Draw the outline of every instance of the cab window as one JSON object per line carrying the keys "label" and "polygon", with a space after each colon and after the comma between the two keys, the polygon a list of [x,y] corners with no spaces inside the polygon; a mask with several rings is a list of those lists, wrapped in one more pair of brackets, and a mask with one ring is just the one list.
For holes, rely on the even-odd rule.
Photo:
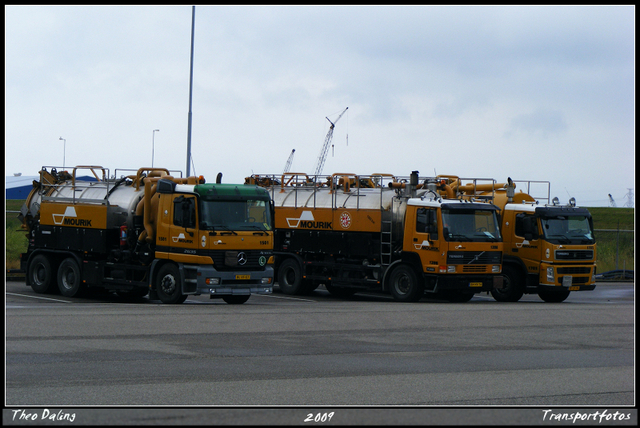
{"label": "cab window", "polygon": [[416,214],[416,232],[421,233],[433,233],[437,232],[436,209],[418,208]]}
{"label": "cab window", "polygon": [[194,198],[185,198],[184,196],[180,196],[174,199],[174,210],[173,221],[174,225],[189,228],[195,228],[196,222],[196,207]]}
{"label": "cab window", "polygon": [[538,239],[537,226],[537,220],[535,216],[522,213],[516,215],[515,228],[515,232],[516,236],[523,237],[528,233],[531,233],[533,239]]}

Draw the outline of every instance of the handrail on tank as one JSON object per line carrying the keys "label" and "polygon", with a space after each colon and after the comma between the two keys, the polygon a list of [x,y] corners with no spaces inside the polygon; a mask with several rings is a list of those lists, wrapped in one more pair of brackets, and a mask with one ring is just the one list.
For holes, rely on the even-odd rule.
{"label": "handrail on tank", "polygon": [[[95,165],[78,165],[73,167],[72,178],[72,185],[75,189],[76,173],[78,169],[89,169],[95,177],[97,181],[106,181],[106,178],[108,178],[108,169],[101,166]],[[102,170],[102,180],[96,173],[96,169]]]}
{"label": "handrail on tank", "polygon": [[[497,189],[505,187],[507,183],[497,183],[495,179],[487,178],[461,178],[457,190],[464,195],[472,197],[478,195],[478,192],[491,192],[493,195]],[[486,181],[490,183],[481,184],[477,183],[480,181]],[[466,184],[462,184],[462,180],[470,181]]]}
{"label": "handrail on tank", "polygon": [[[546,201],[547,204],[549,204],[551,200],[550,195],[550,181],[546,181],[524,180],[512,180],[515,189],[515,183],[526,183],[526,191],[523,191],[537,201]],[[532,193],[531,188],[531,184],[546,184],[547,188],[547,196],[535,196],[530,193]]]}
{"label": "handrail on tank", "polygon": [[[292,172],[284,172],[281,177],[281,192],[284,192],[284,187],[291,186],[297,186],[306,184],[310,183],[309,177],[306,173]],[[300,182],[298,178],[300,176],[304,176],[304,181]],[[284,181],[286,176],[290,176],[289,180]],[[290,183],[293,181],[293,184]]]}
{"label": "handrail on tank", "polygon": [[[56,190],[60,190],[64,185],[65,182],[71,181],[71,188],[73,192],[70,198],[62,198],[57,200],[67,200],[74,204],[76,203],[76,192],[86,190],[93,185],[89,182],[77,181],[77,171],[81,169],[89,169],[98,182],[107,182],[107,195],[109,188],[108,180],[109,169],[96,165],[78,165],[73,167],[71,175],[67,170],[62,170],[61,172],[57,172],[58,167],[48,166],[43,166],[40,172],[40,185],[34,188],[32,192],[36,191],[42,195],[43,200],[50,198]],[[98,203],[104,204],[109,202],[105,196],[105,199],[86,199],[87,202]],[[99,176],[97,172],[98,170],[102,171],[102,176]],[[27,199],[28,203],[32,198],[32,194]],[[47,168],[51,168],[51,172],[47,171]]]}

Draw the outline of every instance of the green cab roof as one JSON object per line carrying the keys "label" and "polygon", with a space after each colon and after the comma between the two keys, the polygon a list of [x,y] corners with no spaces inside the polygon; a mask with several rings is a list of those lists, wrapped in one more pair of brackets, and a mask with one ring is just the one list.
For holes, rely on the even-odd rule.
{"label": "green cab roof", "polygon": [[194,185],[194,192],[196,193],[202,198],[206,200],[214,200],[218,199],[223,200],[263,200],[267,201],[271,199],[266,189],[256,186],[251,185],[229,184],[207,184]]}

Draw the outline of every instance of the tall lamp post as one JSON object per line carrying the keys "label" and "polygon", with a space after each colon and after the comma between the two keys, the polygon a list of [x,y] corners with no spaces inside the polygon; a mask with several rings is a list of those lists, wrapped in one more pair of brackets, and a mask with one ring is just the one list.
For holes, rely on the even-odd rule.
{"label": "tall lamp post", "polygon": [[192,99],[193,77],[193,68],[194,46],[194,38],[195,16],[195,4],[192,8],[192,17],[191,40],[191,49],[190,72],[189,97],[188,127],[187,144],[186,176],[189,177],[190,175],[191,153],[191,144],[192,122]]}
{"label": "tall lamp post", "polygon": [[66,139],[65,139],[61,137],[60,136],[59,140],[63,140],[64,141],[63,150],[63,170],[65,169],[66,153]]}
{"label": "tall lamp post", "polygon": [[154,129],[152,135],[152,169],[154,165],[154,157],[155,139],[155,132],[159,132],[159,129]]}

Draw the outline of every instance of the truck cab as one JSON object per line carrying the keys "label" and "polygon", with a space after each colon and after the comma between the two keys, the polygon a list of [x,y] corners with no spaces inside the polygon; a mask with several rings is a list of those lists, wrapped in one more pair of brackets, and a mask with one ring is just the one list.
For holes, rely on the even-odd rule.
{"label": "truck cab", "polygon": [[475,293],[484,291],[488,292],[502,285],[501,269],[503,245],[497,216],[498,208],[488,203],[457,200],[412,198],[407,201],[406,219],[403,243],[403,251],[407,254],[416,254],[419,258],[422,269],[426,291],[439,294],[450,300],[464,301],[470,299]]}
{"label": "truck cab", "polygon": [[496,300],[507,301],[518,300],[523,293],[537,293],[544,301],[557,302],[565,300],[571,291],[591,290],[595,289],[596,259],[596,244],[591,216],[588,210],[571,204],[567,206],[552,205],[538,206],[534,203],[521,202],[505,205],[503,215],[503,233],[506,247],[511,249],[505,256],[505,265],[504,273],[508,285],[504,290],[493,293]]}
{"label": "truck cab", "polygon": [[161,260],[171,260],[180,267],[178,284],[159,273],[159,280],[155,285],[155,290],[161,298],[170,299],[172,295],[180,299],[189,294],[208,294],[211,298],[222,297],[225,301],[239,303],[248,299],[251,294],[271,293],[273,285],[273,218],[269,194],[263,189],[251,186],[215,184],[186,185],[160,180],[158,187],[157,233],[155,251],[157,267],[152,270],[160,272]]}

